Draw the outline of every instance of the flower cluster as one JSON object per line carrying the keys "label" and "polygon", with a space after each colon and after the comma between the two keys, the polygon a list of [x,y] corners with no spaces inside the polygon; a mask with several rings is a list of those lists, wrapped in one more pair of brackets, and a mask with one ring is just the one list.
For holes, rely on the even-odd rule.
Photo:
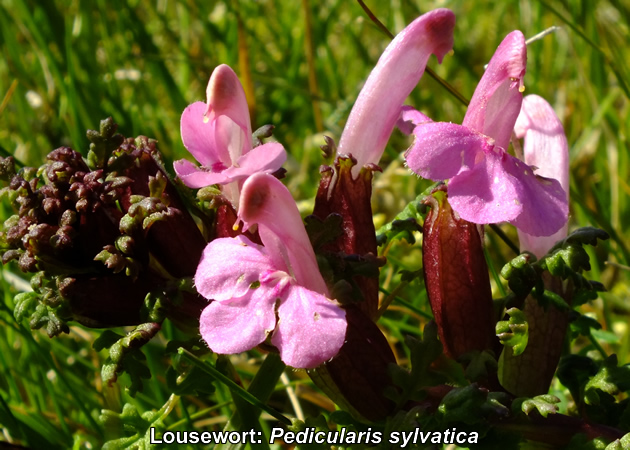
{"label": "flower cluster", "polygon": [[[208,81],[206,102],[194,102],[181,113],[181,138],[191,157],[174,162],[175,178],[163,166],[155,139],[122,137],[111,117],[86,134],[91,144],[86,157],[65,146],[50,152],[43,167],[16,170],[14,158],[0,158],[1,195],[8,200],[15,213],[0,228],[3,264],[13,261],[30,276],[32,291],[19,293],[12,304],[17,323],[28,317],[32,329],[44,328],[51,337],[70,330],[69,320],[93,328],[135,326],[120,337],[109,329],[93,342],[94,351],[110,348],[100,379],[109,387],[123,371],[131,376],[131,396],[151,374],[141,348],[161,332],[172,339],[161,354],[152,351],[151,366],[164,359],[172,366],[163,375],[171,395],[163,407],[142,424],[129,415],[136,428],[159,428],[179,397],[211,393],[221,383],[241,398],[232,428],[255,428],[260,409],[286,420],[264,404],[286,366],[303,370],[293,378],[307,377],[343,411],[326,419],[346,423],[370,422],[380,429],[431,429],[462,422],[486,430],[483,445],[513,433],[520,439],[539,439],[538,424],[563,436],[544,436],[548,442],[571,446],[578,431],[618,438],[619,431],[588,423],[603,414],[598,396],[606,392],[606,403],[626,409],[629,390],[620,387],[628,370],[611,357],[601,362],[589,356],[566,355],[567,338],[578,333],[595,339],[593,320],[578,317],[577,306],[597,296],[598,284],[581,275],[591,267],[584,246],[608,237],[605,231],[589,228],[568,235],[568,145],[562,124],[549,103],[535,95],[523,96],[527,57],[526,37],[519,31],[510,32],[498,46],[476,88],[461,123],[439,122],[404,103],[426,72],[432,54],[440,65],[454,46],[455,15],[449,9],[436,9],[415,19],[388,44],[356,99],[337,145],[327,136],[313,213],[304,219],[289,189],[282,182],[287,153],[272,137],[273,126],[265,125],[253,133],[245,91],[233,69],[223,64],[215,68]],[[399,159],[407,167],[402,172],[387,169],[383,179],[415,186],[415,175],[435,181],[377,231],[371,191],[382,156],[396,127],[410,138]],[[504,297],[494,300],[485,243],[485,224],[513,224],[512,234],[490,227],[518,255],[500,270],[506,286],[495,280]],[[230,355],[253,350],[268,353],[245,394]],[[571,392],[582,418],[559,415],[548,393],[557,369],[557,379]],[[118,440],[137,444],[145,431],[138,429],[135,435]],[[214,353],[216,366],[201,359]],[[517,231],[521,249],[509,240]],[[114,416],[103,413],[105,428]],[[403,270],[418,263],[420,270]],[[168,322],[179,327],[174,335]]]}
{"label": "flower cluster", "polygon": [[[532,159],[530,147],[543,145],[531,137],[526,137],[526,161],[521,161],[507,152],[516,125],[517,137],[534,133],[538,119],[532,118],[540,108],[535,98],[523,102],[523,80],[527,57],[524,37],[518,30],[509,34],[498,48],[478,86],[461,125],[436,122],[403,103],[422,76],[431,53],[440,61],[452,48],[455,19],[451,11],[442,8],[423,15],[401,32],[384,52],[357,99],[340,140],[336,165],[324,171],[314,212],[322,221],[330,214],[341,214],[344,233],[328,250],[364,255],[377,253],[370,205],[371,171],[375,169],[395,125],[415,138],[405,155],[407,166],[417,174],[435,180],[448,180],[448,201],[459,220],[482,224],[508,221],[532,238],[551,235],[566,225],[568,213],[566,183],[557,181],[554,173],[535,171],[541,160]],[[219,353],[238,353],[268,341],[278,349],[284,362],[294,367],[313,368],[335,356],[341,349],[346,331],[345,310],[330,297],[329,289],[319,273],[315,257],[297,209],[286,188],[270,174],[278,170],[287,157],[281,144],[271,142],[252,148],[251,125],[244,91],[233,70],[223,64],[215,69],[208,84],[207,103],[197,102],[185,109],[181,121],[182,140],[201,168],[185,160],[175,162],[175,172],[191,189],[217,184],[236,212],[236,226],[242,221],[251,234],[214,240],[206,247],[195,277],[196,288],[210,302],[201,316],[201,334],[212,350]],[[365,301],[358,306],[366,317],[376,319],[378,286],[371,279],[359,278]]]}
{"label": "flower cluster", "polygon": [[38,169],[27,167],[17,171],[11,158],[2,159],[0,177],[9,183],[0,193],[9,198],[17,213],[6,221],[0,234],[3,250],[3,264],[15,259],[23,272],[37,273],[32,279],[32,287],[37,295],[31,296],[16,306],[16,316],[30,316],[32,328],[45,327],[51,336],[67,330],[66,321],[73,320],[90,327],[136,325],[148,320],[146,298],[149,293],[164,297],[162,311],[179,323],[183,320],[190,323],[198,318],[201,299],[197,294],[184,293],[185,301],[176,306],[173,289],[169,285],[173,278],[193,277],[205,240],[163,167],[155,141],[142,136],[135,139],[116,134],[117,126],[111,118],[102,121],[100,129],[87,132],[93,146],[87,161],[77,152],[67,147],[61,147],[49,153],[45,164]]}
{"label": "flower cluster", "polygon": [[[203,434],[221,441],[213,430],[229,417],[223,437],[264,438],[263,411],[291,428],[294,442],[308,430],[347,427],[315,447],[346,444],[364,446],[421,446],[448,444],[448,429],[481,430],[468,442],[486,448],[516,449],[528,441],[555,448],[576,448],[618,439],[607,448],[630,448],[630,396],[630,365],[620,365],[612,350],[626,348],[579,309],[605,288],[589,276],[591,254],[583,247],[608,238],[607,232],[589,227],[569,233],[569,149],[562,122],[548,102],[536,95],[524,96],[529,42],[519,30],[504,36],[479,79],[470,103],[428,67],[440,63],[440,72],[460,75],[448,67],[457,29],[454,12],[442,7],[417,17],[387,44],[360,91],[337,141],[326,136],[315,199],[297,202],[283,179],[290,154],[273,136],[273,125],[253,126],[245,90],[233,68],[219,64],[210,74],[204,102],[192,102],[181,114],[180,133],[188,155],[166,170],[155,139],[122,137],[111,117],[87,133],[89,149],[53,149],[39,168],[24,167],[15,157],[0,157],[0,196],[12,211],[0,226],[0,245],[5,278],[3,288],[7,295],[15,288],[21,292],[5,302],[15,316],[0,313],[6,344],[9,376],[27,374],[26,381],[9,380],[2,438],[40,448],[50,428],[56,441],[112,448],[143,447],[183,440],[177,425],[209,414]],[[426,87],[426,72],[466,105],[456,123],[442,121],[451,104],[433,102],[432,118],[405,103],[414,89]],[[92,384],[95,363],[100,366],[98,393],[75,414],[73,400],[89,400],[86,396],[59,396],[81,377]],[[51,428],[24,418],[42,406],[79,419],[68,422],[58,418]],[[151,392],[163,405],[146,395],[132,402],[112,387],[123,372],[128,395],[134,396],[151,376]],[[23,333],[24,324],[53,336],[70,333],[52,345]],[[239,62],[246,74],[250,69],[242,25],[238,19]],[[618,240],[596,253],[615,259],[628,254]],[[339,75],[335,68],[313,66],[309,57],[309,75]],[[29,371],[28,356],[53,369]],[[320,99],[314,77],[308,76],[313,99]],[[615,310],[607,322],[615,332],[620,312]],[[257,57],[256,70],[268,71],[270,62]],[[44,380],[44,391],[29,388],[31,381]],[[313,120],[321,129],[320,111],[314,103]],[[288,163],[306,170],[315,160]],[[313,420],[313,410],[337,410]],[[303,385],[308,376],[318,391]],[[86,344],[99,354],[83,354]],[[61,368],[78,371],[68,378]],[[297,191],[316,187],[308,182]],[[602,300],[616,300],[614,291]]]}

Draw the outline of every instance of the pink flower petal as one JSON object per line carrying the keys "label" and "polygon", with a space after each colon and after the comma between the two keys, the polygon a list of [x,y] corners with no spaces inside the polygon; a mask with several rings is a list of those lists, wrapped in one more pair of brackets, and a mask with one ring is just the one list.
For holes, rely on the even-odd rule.
{"label": "pink flower petal", "polygon": [[526,67],[527,51],[524,36],[520,31],[512,31],[502,42],[497,49],[475,91],[462,124],[494,139],[496,146],[507,150],[515,121],[519,113],[522,99],[520,89]]}
{"label": "pink flower petal", "polygon": [[463,168],[472,167],[475,163],[476,155],[489,145],[486,137],[468,128],[455,124],[443,122],[432,122],[419,125],[413,131],[415,139],[411,147],[405,152],[406,165],[413,171],[424,178],[435,180],[444,180],[454,177]]}
{"label": "pink flower petal", "polygon": [[189,175],[196,173],[200,171],[199,167],[193,163],[185,159],[174,161],[173,165],[177,176],[181,178],[181,177]]}
{"label": "pink flower petal", "polygon": [[523,207],[521,214],[510,222],[520,230],[533,236],[549,236],[561,229],[566,223],[568,219],[568,203],[566,194],[557,180],[535,176],[531,168],[516,158],[508,155],[503,165],[506,172],[511,175],[519,199]]}
{"label": "pink flower petal", "polygon": [[345,318],[346,314],[344,310],[325,297],[301,286],[296,285],[288,288],[287,294],[278,308],[279,322],[271,340],[272,344],[278,348],[282,359],[287,365],[297,368],[313,368],[334,357],[344,343],[347,325]]}
{"label": "pink flower petal", "polygon": [[243,129],[228,116],[222,115],[215,118],[214,122],[215,134],[215,141],[223,162],[228,167],[234,165],[242,155],[251,149],[251,138],[247,140]]}
{"label": "pink flower petal", "polygon": [[537,167],[535,174],[558,180],[563,188],[567,193],[569,188],[569,153],[568,144],[562,124],[549,103],[538,95],[528,95],[523,100],[521,111],[517,119],[514,130],[517,138],[525,138],[524,145],[524,160],[528,165]]}
{"label": "pink flower petal", "polygon": [[[536,95],[529,95],[524,98],[520,113],[515,124],[515,133],[518,138],[524,138],[524,158],[526,163],[537,168],[534,172],[538,175],[558,180],[568,198],[569,180],[569,153],[567,140],[561,123],[551,106],[543,99]],[[545,255],[550,248],[558,241],[566,237],[568,229],[568,222],[550,237],[535,237],[519,230],[519,238],[522,251],[529,251],[533,253],[539,258]]]}
{"label": "pink flower petal", "polygon": [[259,280],[262,273],[268,270],[275,270],[269,257],[263,247],[254,243],[245,236],[241,235],[234,238],[221,238],[211,241],[205,248],[194,278],[196,289],[204,298],[218,300],[227,300],[240,297],[247,293],[252,283]]}
{"label": "pink flower petal", "polygon": [[484,158],[480,161],[470,170],[466,170],[461,172],[448,183],[448,200],[454,210],[464,219],[471,222],[482,224],[502,222],[516,219],[523,209],[523,205],[518,200],[520,193],[518,179],[514,179],[513,175],[505,172],[504,163],[509,158],[516,159],[501,151],[490,150],[484,152]]}
{"label": "pink flower petal", "polygon": [[406,105],[401,108],[400,115],[396,125],[404,134],[409,135],[413,132],[415,126],[422,124],[429,123],[433,122],[433,120],[424,114],[410,106]]}
{"label": "pink flower petal", "polygon": [[202,166],[211,167],[218,162],[223,162],[215,140],[214,122],[205,121],[203,116],[207,106],[202,102],[195,102],[187,107],[181,115],[180,129],[183,143],[186,148]]}
{"label": "pink flower petal", "polygon": [[179,160],[174,162],[173,166],[176,173],[183,183],[190,188],[196,189],[216,184],[224,184],[229,182],[232,180],[222,172],[209,172],[201,169],[189,161],[185,160]]}
{"label": "pink flower petal", "polygon": [[200,334],[213,352],[221,354],[233,354],[249,350],[264,342],[268,335],[276,327],[276,319],[274,307],[276,301],[275,288],[262,286],[255,289],[248,289],[244,296],[223,301],[215,301],[209,304],[203,311],[200,318]]}
{"label": "pink flower petal", "polygon": [[[211,76],[206,90],[207,98],[207,105],[204,111],[206,118],[211,121],[223,115],[228,117],[240,127],[243,131],[245,140],[242,147],[242,153],[249,151],[252,147],[252,134],[250,116],[246,96],[243,88],[236,74],[229,66],[223,64],[216,67]],[[241,154],[240,149],[238,155],[231,160],[236,161]]]}
{"label": "pink flower petal", "polygon": [[291,274],[299,284],[317,292],[328,293],[327,287],[320,273],[314,253],[296,204],[289,191],[281,182],[271,175],[262,173],[256,173],[248,178],[243,185],[241,193],[241,201],[238,213],[239,218],[248,226],[258,224],[260,237],[270,256],[274,258],[274,266],[281,271],[287,266]]}
{"label": "pink flower petal", "polygon": [[247,177],[255,173],[260,172],[272,173],[278,170],[286,160],[286,153],[282,145],[274,142],[270,142],[259,146],[253,149],[239,158],[237,165],[226,170],[225,174],[234,180]]}
{"label": "pink flower petal", "polygon": [[351,154],[357,159],[357,165],[352,168],[352,173],[355,178],[365,164],[372,163],[377,164],[394,127],[405,99],[416,85],[422,76],[431,53],[435,54],[440,62],[445,54],[452,49],[455,15],[448,9],[437,9],[421,16],[400,32],[385,50],[361,91],[351,112],[339,143],[338,154]]}
{"label": "pink flower petal", "polygon": [[524,232],[519,229],[518,234],[521,252],[528,251],[532,253],[539,259],[547,254],[548,251],[559,241],[567,237],[568,229],[568,222],[555,233],[549,236],[534,236]]}

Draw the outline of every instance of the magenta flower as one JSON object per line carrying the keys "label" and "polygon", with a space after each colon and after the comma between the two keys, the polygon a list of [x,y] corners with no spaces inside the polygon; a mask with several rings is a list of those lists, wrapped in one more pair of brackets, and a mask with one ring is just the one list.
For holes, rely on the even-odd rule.
{"label": "magenta flower", "polygon": [[547,236],[557,232],[568,220],[568,204],[566,194],[557,180],[545,178],[535,175],[531,167],[506,152],[522,101],[522,82],[526,64],[526,49],[525,40],[521,32],[515,30],[505,38],[496,51],[473,96],[462,125],[440,122],[433,122],[424,115],[410,111],[403,113],[403,119],[416,125],[413,131],[415,141],[405,155],[408,167],[420,176],[434,180],[450,180],[448,184],[449,202],[460,217],[468,221],[481,224],[508,221],[523,231],[534,236]]}
{"label": "magenta flower", "polygon": [[344,343],[347,325],[344,310],[335,302],[329,299],[326,285],[319,271],[315,256],[296,205],[286,187],[271,175],[259,173],[248,178],[242,188],[239,216],[247,228],[257,223],[263,246],[256,244],[244,236],[217,239],[209,243],[204,252],[195,277],[196,290],[205,298],[213,300],[202,312],[200,320],[200,331],[203,338],[214,352],[224,354],[237,353],[251,349],[262,343],[271,333],[271,343],[279,350],[281,358],[287,365],[297,368],[313,368],[334,357]]}
{"label": "magenta flower", "polygon": [[258,172],[271,173],[279,169],[286,159],[286,154],[282,145],[274,142],[264,144],[252,149],[252,132],[249,112],[244,90],[234,71],[228,65],[220,65],[213,72],[207,87],[207,103],[196,102],[188,106],[184,111],[181,118],[181,134],[184,145],[202,166],[198,167],[186,159],[174,162],[175,172],[189,188],[199,188],[215,184],[225,185],[224,194],[236,208],[238,204],[239,186],[246,177]]}
{"label": "magenta flower", "polygon": [[[569,151],[567,141],[562,124],[549,103],[537,95],[529,95],[524,98],[514,129],[517,138],[524,138],[524,162],[534,168],[535,174],[557,180],[564,190],[568,202],[569,182]],[[536,237],[519,230],[519,238],[522,251],[530,251],[539,258],[545,255],[554,244],[567,236],[568,222],[551,236]]]}
{"label": "magenta flower", "polygon": [[447,52],[451,51],[453,44],[453,30],[455,23],[455,15],[449,9],[436,9],[419,17],[396,36],[384,51],[361,91],[350,114],[339,143],[338,154],[351,154],[358,162],[352,169],[353,179],[357,177],[362,167],[367,164],[378,164],[390,136],[398,118],[404,101],[422,77],[430,55],[434,53],[440,63]]}

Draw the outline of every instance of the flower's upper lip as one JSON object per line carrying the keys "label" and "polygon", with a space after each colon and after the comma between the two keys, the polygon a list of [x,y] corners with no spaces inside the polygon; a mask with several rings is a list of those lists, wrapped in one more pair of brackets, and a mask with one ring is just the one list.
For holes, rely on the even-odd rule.
{"label": "flower's upper lip", "polygon": [[473,95],[464,118],[462,125],[472,129],[494,139],[500,148],[508,148],[514,124],[519,113],[522,100],[522,95],[520,88],[526,68],[527,50],[524,35],[519,31],[513,31],[506,36],[497,49],[490,61]]}
{"label": "flower's upper lip", "polygon": [[324,295],[328,295],[328,289],[319,271],[316,258],[295,201],[288,190],[281,182],[271,175],[262,173],[258,173],[249,177],[243,186],[241,194],[241,206],[238,213],[238,218],[247,224],[258,224],[260,236],[266,247],[275,249],[273,255],[283,255],[285,261],[278,261],[273,265],[277,268],[287,267],[287,272],[292,274],[300,285]]}
{"label": "flower's upper lip", "polygon": [[207,105],[203,115],[208,119],[212,120],[221,115],[225,115],[235,122],[243,131],[247,140],[245,147],[248,150],[252,148],[251,135],[252,135],[251,122],[248,105],[245,92],[235,72],[227,64],[221,64],[215,68],[208,83],[206,91],[207,99]]}
{"label": "flower's upper lip", "polygon": [[355,179],[362,167],[368,164],[378,164],[399,115],[402,104],[423,75],[427,61],[433,52],[440,62],[444,55],[452,49],[455,17],[449,9],[437,9],[423,15],[410,24],[394,38],[383,53],[361,91],[351,112],[339,142],[338,154],[352,154],[357,161],[356,166],[352,168],[352,174]]}

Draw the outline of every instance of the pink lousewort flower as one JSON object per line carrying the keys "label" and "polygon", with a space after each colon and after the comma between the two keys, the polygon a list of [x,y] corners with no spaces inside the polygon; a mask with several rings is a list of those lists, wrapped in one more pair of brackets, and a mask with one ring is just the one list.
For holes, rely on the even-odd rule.
{"label": "pink lousewort flower", "polygon": [[344,342],[347,324],[344,310],[328,297],[328,290],[318,268],[315,256],[296,205],[287,188],[271,175],[259,173],[248,178],[243,185],[238,216],[246,229],[256,223],[263,246],[254,243],[245,236],[215,239],[205,249],[195,277],[196,290],[205,298],[214,300],[202,312],[200,322],[201,335],[213,351],[224,354],[237,353],[251,349],[262,343],[271,333],[271,343],[279,350],[281,358],[287,365],[297,368],[314,368],[336,355]]}
{"label": "pink lousewort flower", "polygon": [[449,9],[437,9],[423,15],[414,21],[396,36],[384,51],[361,91],[349,116],[338,146],[338,154],[343,155],[351,154],[358,161],[352,170],[352,176],[356,179],[362,167],[367,164],[378,164],[386,145],[400,114],[403,103],[423,75],[426,65],[431,54],[435,55],[440,63],[447,52],[451,51],[453,44],[453,30],[455,23],[455,15]]}
{"label": "pink lousewort flower", "polygon": [[[349,117],[339,143],[338,154],[333,166],[323,168],[313,214],[324,221],[330,214],[340,214],[343,220],[343,234],[327,246],[326,251],[363,255],[377,255],[376,237],[371,206],[372,176],[381,157],[405,100],[422,76],[429,58],[433,52],[440,62],[444,55],[451,50],[453,43],[454,14],[448,9],[440,9],[421,15],[396,36],[383,53],[360,93]],[[376,319],[378,308],[378,279],[357,275],[354,280],[360,287],[363,297],[362,301],[357,302],[358,307],[371,318]]]}
{"label": "pink lousewort flower", "polygon": [[[524,98],[514,129],[517,138],[524,138],[524,162],[533,167],[536,175],[557,180],[564,190],[568,201],[569,183],[569,152],[567,139],[562,124],[549,103],[538,95],[529,95]],[[563,227],[551,236],[536,237],[519,230],[518,234],[521,247],[521,251],[529,251],[539,258],[545,255],[554,244],[567,236],[568,222]]]}
{"label": "pink lousewort flower", "polygon": [[202,166],[198,167],[186,159],[174,162],[175,172],[189,188],[199,188],[215,184],[224,185],[223,192],[236,209],[238,204],[239,192],[239,183],[252,174],[260,172],[271,173],[279,169],[286,159],[286,154],[282,144],[271,142],[252,148],[252,132],[249,112],[244,90],[234,71],[228,65],[220,65],[213,72],[207,87],[207,103],[196,102],[188,106],[184,111],[181,118],[181,134],[184,145]]}
{"label": "pink lousewort flower", "polygon": [[434,180],[450,180],[448,186],[450,204],[460,217],[473,223],[484,224],[508,221],[521,230],[535,236],[547,236],[556,232],[567,222],[568,214],[567,196],[558,181],[535,175],[531,167],[506,152],[522,101],[522,81],[526,66],[526,45],[522,32],[514,31],[505,38],[496,51],[472,98],[462,125],[440,122],[433,122],[423,114],[408,110],[403,113],[402,121],[413,123],[414,142],[405,155],[408,167],[420,176]]}

